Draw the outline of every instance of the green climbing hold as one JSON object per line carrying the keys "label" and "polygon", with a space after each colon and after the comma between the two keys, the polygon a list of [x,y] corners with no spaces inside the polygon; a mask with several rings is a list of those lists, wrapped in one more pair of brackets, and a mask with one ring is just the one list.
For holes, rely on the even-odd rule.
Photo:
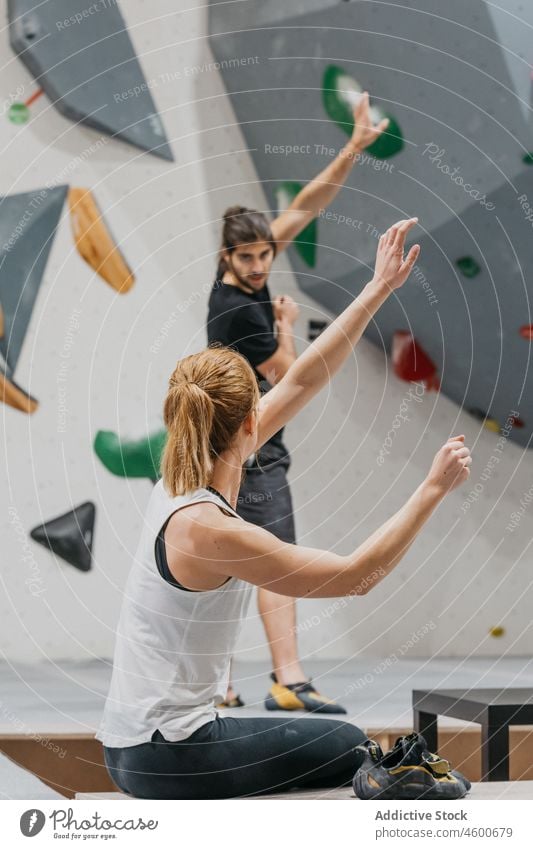
{"label": "green climbing hold", "polygon": [[121,477],[132,478],[147,478],[155,482],[160,476],[160,461],[167,438],[167,431],[163,429],[139,440],[126,440],[121,442],[117,435],[110,431],[99,431],[96,435],[94,442],[94,451],[105,467],[113,474]]}
{"label": "green climbing hold", "polygon": [[527,165],[533,165],[533,152],[527,152],[522,158],[523,163]]}
{"label": "green climbing hold", "polygon": [[[314,218],[301,232],[294,240],[294,245],[303,261],[310,267],[314,267],[316,262],[317,221]],[[279,214],[287,209],[303,187],[299,182],[293,181],[287,181],[280,184],[276,191],[276,197]]]}
{"label": "green climbing hold", "polygon": [[474,258],[469,256],[459,258],[456,262],[456,265],[464,276],[468,278],[472,278],[478,275],[481,271],[481,267]]}
{"label": "green climbing hold", "polygon": [[[328,115],[347,135],[351,136],[354,128],[353,110],[363,89],[355,79],[338,66],[328,66],[324,74],[323,83],[323,99],[324,107]],[[389,158],[400,152],[404,146],[403,136],[399,125],[394,117],[380,108],[371,105],[370,112],[372,120],[376,123],[386,118],[390,119],[388,129],[372,144],[365,151],[376,158],[383,159]]]}
{"label": "green climbing hold", "polygon": [[28,122],[30,115],[30,111],[26,104],[19,102],[14,102],[9,108],[8,113],[8,117],[11,122],[15,124],[22,124]]}

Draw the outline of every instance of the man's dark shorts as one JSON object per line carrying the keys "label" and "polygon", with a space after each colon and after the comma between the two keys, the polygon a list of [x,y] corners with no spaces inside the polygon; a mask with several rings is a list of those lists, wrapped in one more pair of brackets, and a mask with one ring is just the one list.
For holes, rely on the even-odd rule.
{"label": "man's dark shorts", "polygon": [[260,469],[255,465],[251,468],[246,470],[246,475],[240,490],[237,505],[237,513],[247,521],[264,528],[283,541],[292,544],[296,544],[292,499],[287,476],[290,461],[286,459],[273,463],[264,463]]}

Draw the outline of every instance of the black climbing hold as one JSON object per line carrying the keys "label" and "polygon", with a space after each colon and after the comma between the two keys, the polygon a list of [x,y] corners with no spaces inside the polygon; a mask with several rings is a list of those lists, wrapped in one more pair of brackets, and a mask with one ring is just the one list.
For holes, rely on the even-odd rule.
{"label": "black climbing hold", "polygon": [[82,571],[90,571],[92,564],[92,547],[96,509],[93,502],[85,502],[72,510],[33,529],[30,534],[31,538],[51,551],[76,568]]}

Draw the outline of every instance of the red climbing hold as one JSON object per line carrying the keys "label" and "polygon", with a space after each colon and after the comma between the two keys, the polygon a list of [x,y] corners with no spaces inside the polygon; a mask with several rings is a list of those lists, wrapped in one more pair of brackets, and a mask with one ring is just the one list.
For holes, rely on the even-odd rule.
{"label": "red climbing hold", "polygon": [[398,331],[394,333],[392,345],[392,363],[395,374],[400,378],[408,382],[423,382],[427,390],[434,389],[438,391],[440,387],[440,382],[437,375],[437,368],[425,351],[408,331]]}
{"label": "red climbing hold", "polygon": [[533,325],[525,325],[520,328],[520,335],[524,338],[529,340],[533,340]]}

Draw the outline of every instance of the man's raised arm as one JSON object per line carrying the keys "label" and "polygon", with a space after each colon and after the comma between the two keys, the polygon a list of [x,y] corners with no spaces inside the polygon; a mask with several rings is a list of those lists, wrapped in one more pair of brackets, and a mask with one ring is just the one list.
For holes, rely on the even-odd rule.
{"label": "man's raised arm", "polygon": [[364,92],[354,110],[354,131],[349,141],[332,162],[301,190],[289,207],[273,221],[271,227],[278,253],[285,249],[312,220],[318,216],[320,210],[328,206],[333,200],[346,181],[361,152],[375,141],[387,128],[389,121],[384,119],[374,126],[370,115],[369,98],[368,92]]}

